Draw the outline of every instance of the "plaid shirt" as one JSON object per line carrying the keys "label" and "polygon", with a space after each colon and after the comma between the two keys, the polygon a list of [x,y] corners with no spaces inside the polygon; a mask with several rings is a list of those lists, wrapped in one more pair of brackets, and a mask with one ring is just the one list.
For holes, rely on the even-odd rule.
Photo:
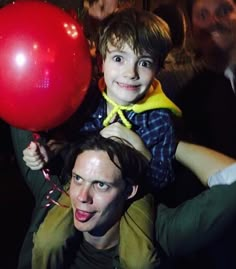
{"label": "plaid shirt", "polygon": [[[148,182],[155,191],[158,191],[174,180],[174,175],[172,166],[172,162],[175,154],[176,144],[173,125],[171,117],[171,112],[167,109],[154,109],[156,110],[151,110],[141,113],[136,113],[132,111],[123,111],[124,115],[132,123],[132,130],[138,134],[152,154],[152,158],[150,162],[150,167],[148,173]],[[102,97],[97,108],[86,120],[86,121],[80,130],[81,133],[86,132],[92,132],[99,131],[104,128],[103,123],[104,118],[107,116],[107,107],[106,102]],[[117,121],[121,122],[119,118]]]}

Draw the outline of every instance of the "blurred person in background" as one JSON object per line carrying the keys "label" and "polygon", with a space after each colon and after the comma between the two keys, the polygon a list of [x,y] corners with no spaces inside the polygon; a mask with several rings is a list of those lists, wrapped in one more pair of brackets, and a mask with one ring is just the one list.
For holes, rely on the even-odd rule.
{"label": "blurred person in background", "polygon": [[[188,0],[186,3],[192,35],[194,42],[197,60],[205,63],[202,67],[179,91],[171,92],[173,101],[180,107],[183,113],[184,128],[182,133],[193,142],[206,146],[235,158],[236,156],[236,146],[235,142],[236,132],[236,101],[235,70],[236,26],[236,1],[232,0]],[[211,257],[210,262],[212,268],[236,268],[236,263],[235,259],[236,253],[234,244],[236,237],[235,232],[231,230],[226,232],[224,237],[210,249],[206,250],[206,254]],[[183,175],[177,177],[183,179]],[[182,184],[186,187],[186,181]],[[188,176],[185,180],[189,180]]]}

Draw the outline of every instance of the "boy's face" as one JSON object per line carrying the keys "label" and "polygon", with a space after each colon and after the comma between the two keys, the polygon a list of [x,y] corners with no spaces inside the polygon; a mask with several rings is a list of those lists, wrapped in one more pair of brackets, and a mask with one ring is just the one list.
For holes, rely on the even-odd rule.
{"label": "boy's face", "polygon": [[118,104],[122,105],[126,105],[133,104],[143,97],[149,88],[154,78],[156,69],[156,65],[154,61],[149,54],[145,53],[142,55],[136,55],[132,49],[124,42],[123,48],[119,49],[115,47],[110,44],[108,46],[108,50],[106,53],[106,57],[103,62],[103,67],[104,77],[107,88],[107,94],[112,100]]}

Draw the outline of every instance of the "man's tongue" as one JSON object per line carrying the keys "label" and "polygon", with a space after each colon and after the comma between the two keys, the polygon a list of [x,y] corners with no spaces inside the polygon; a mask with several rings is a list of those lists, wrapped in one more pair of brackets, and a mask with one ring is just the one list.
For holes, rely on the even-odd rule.
{"label": "man's tongue", "polygon": [[78,210],[76,210],[75,215],[76,219],[81,222],[85,222],[89,220],[94,214],[89,212]]}

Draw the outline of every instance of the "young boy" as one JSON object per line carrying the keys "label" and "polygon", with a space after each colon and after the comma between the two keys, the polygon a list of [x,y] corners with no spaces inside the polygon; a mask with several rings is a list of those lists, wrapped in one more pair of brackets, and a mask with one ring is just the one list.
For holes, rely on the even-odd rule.
{"label": "young boy", "polygon": [[[165,22],[150,12],[140,11],[130,8],[115,13],[104,20],[99,33],[99,39],[98,48],[102,56],[104,77],[99,80],[98,86],[101,93],[98,106],[95,109],[80,127],[76,128],[81,135],[88,132],[99,131],[104,137],[113,136],[117,136],[125,139],[146,156],[150,163],[147,182],[155,193],[173,181],[173,175],[172,162],[174,158],[176,145],[173,127],[171,117],[171,111],[177,115],[181,114],[180,110],[166,97],[162,91],[160,83],[155,78],[156,73],[161,67],[165,58],[171,47],[171,40],[168,27]],[[45,150],[42,158],[36,148],[31,148],[24,150],[24,159],[27,165],[33,169],[41,169],[48,158]],[[84,115],[80,111],[79,115]],[[87,106],[91,104],[86,103]]]}

